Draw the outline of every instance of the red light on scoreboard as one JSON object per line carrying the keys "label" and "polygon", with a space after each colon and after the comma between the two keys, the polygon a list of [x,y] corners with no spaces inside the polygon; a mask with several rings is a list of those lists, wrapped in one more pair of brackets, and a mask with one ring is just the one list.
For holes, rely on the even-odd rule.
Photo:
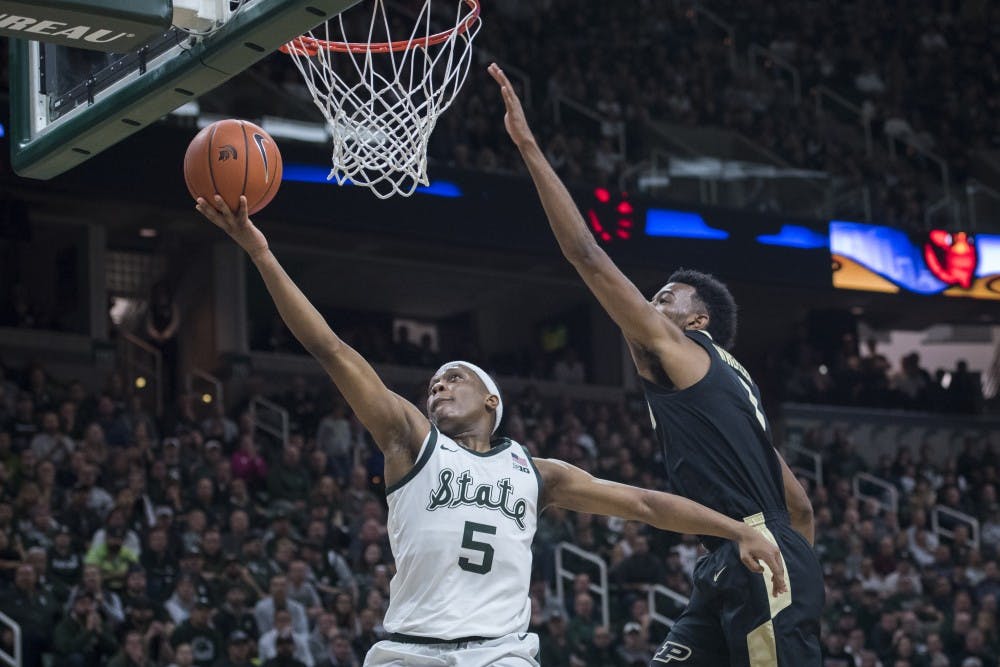
{"label": "red light on scoreboard", "polygon": [[628,240],[632,238],[634,223],[632,217],[634,210],[633,206],[627,199],[627,193],[622,192],[616,199],[608,189],[599,187],[593,190],[595,202],[587,211],[586,216],[592,231],[597,239],[604,244],[608,244],[616,240]]}

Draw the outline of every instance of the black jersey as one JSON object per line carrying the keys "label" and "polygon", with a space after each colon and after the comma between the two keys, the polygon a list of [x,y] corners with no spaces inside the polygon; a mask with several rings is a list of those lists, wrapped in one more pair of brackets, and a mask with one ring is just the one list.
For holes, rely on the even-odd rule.
{"label": "black jersey", "polygon": [[[682,390],[674,390],[643,379],[644,387],[655,432],[663,451],[669,490],[738,520],[763,511],[786,509],[780,464],[770,438],[770,427],[762,410],[759,390],[743,366],[724,349],[714,344],[707,332],[687,330],[686,335],[706,350],[710,358],[710,366],[705,376],[692,386]],[[712,549],[721,542],[711,537],[702,539]]]}

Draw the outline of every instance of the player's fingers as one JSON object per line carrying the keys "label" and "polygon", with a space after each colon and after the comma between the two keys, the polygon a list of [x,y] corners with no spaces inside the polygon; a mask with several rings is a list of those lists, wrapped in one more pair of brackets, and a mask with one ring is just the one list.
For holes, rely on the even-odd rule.
{"label": "player's fingers", "polygon": [[516,108],[516,98],[510,88],[511,87],[504,85],[501,90],[503,99],[508,110],[512,110]]}
{"label": "player's fingers", "polygon": [[773,597],[777,597],[782,594],[787,590],[787,584],[783,576],[777,574],[773,574],[772,577]]}
{"label": "player's fingers", "polygon": [[249,221],[248,214],[248,201],[245,195],[240,196],[238,211],[237,212],[237,217],[241,222],[246,223]]}
{"label": "player's fingers", "polygon": [[204,198],[199,197],[196,202],[196,209],[211,222],[217,226],[224,228],[225,226],[214,207],[209,204]]}
{"label": "player's fingers", "polygon": [[224,213],[226,209],[225,204],[220,195],[216,194],[210,198],[206,198],[206,209],[220,217],[220,219],[224,219]]}
{"label": "player's fingers", "polygon": [[504,78],[501,89],[501,92],[505,100],[508,105],[517,104],[519,99],[511,83]]}
{"label": "player's fingers", "polygon": [[509,102],[519,100],[513,86],[501,69],[497,68],[497,81],[502,85],[502,93],[505,99]]}
{"label": "player's fingers", "polygon": [[741,559],[745,566],[754,573],[762,573],[763,569],[758,560],[751,554],[747,553],[742,556]]}
{"label": "player's fingers", "polygon": [[216,194],[214,198],[214,205],[228,225],[233,225],[236,223],[236,219],[232,211],[221,195]]}
{"label": "player's fingers", "polygon": [[785,591],[787,585],[785,577],[785,571],[780,552],[775,548],[769,555],[767,562],[772,572],[772,580],[775,596]]}
{"label": "player's fingers", "polygon": [[502,85],[509,87],[510,83],[508,79],[503,71],[496,63],[492,63],[489,69],[490,73],[496,81]]}
{"label": "player's fingers", "polygon": [[503,92],[506,108],[507,106],[508,111],[512,112],[518,115],[523,115],[523,112],[520,101],[515,92],[508,86],[503,87]]}
{"label": "player's fingers", "polygon": [[499,67],[496,63],[492,63],[488,68],[488,71],[492,78],[499,84],[503,85],[505,77]]}

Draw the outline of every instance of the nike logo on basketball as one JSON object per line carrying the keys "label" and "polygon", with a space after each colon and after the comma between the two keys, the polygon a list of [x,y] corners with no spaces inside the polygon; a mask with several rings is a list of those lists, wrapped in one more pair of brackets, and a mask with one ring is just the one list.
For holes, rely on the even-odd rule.
{"label": "nike logo on basketball", "polygon": [[717,582],[722,573],[723,573],[728,566],[724,566],[714,575],[713,580],[713,582]]}
{"label": "nike logo on basketball", "polygon": [[264,173],[265,183],[267,183],[269,179],[268,160],[267,152],[264,145],[265,137],[257,132],[252,135],[261,155],[264,166]]}

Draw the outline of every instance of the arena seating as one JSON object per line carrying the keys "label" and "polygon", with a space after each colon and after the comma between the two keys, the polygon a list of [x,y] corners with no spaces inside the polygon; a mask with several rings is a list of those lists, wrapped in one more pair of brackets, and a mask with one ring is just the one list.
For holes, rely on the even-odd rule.
{"label": "arena seating", "polygon": [[[233,651],[268,657],[273,651],[273,625],[292,623],[305,664],[355,665],[379,636],[393,565],[385,534],[385,512],[377,451],[331,387],[312,378],[267,396],[290,420],[287,441],[269,434],[263,416],[250,411],[253,396],[232,396],[225,407],[183,393],[157,418],[119,380],[95,390],[35,366],[6,368],[0,379],[0,575],[5,590],[0,611],[21,624],[25,664],[96,665],[127,656],[130,642],[142,642],[160,663],[210,665]],[[939,446],[941,437],[916,447],[892,432],[902,444],[871,460],[860,453],[876,440],[885,448],[887,436],[857,423],[849,438],[839,427],[857,408],[802,408],[782,421],[789,460],[801,474],[813,502],[828,599],[823,631],[829,664],[948,665],[994,664],[998,648],[995,615],[1000,591],[996,429],[965,430],[958,449]],[[535,545],[532,629],[541,634],[543,665],[644,665],[690,591],[691,573],[699,548],[695,537],[666,534],[631,523],[549,509],[541,518]],[[563,458],[604,478],[660,489],[664,481],[645,413],[622,401],[545,399],[530,387],[511,396],[504,430],[538,455]],[[273,614],[272,597],[285,595],[303,606],[290,618]],[[419,391],[405,385],[398,390],[417,399]],[[200,604],[213,610],[206,625]]]}

